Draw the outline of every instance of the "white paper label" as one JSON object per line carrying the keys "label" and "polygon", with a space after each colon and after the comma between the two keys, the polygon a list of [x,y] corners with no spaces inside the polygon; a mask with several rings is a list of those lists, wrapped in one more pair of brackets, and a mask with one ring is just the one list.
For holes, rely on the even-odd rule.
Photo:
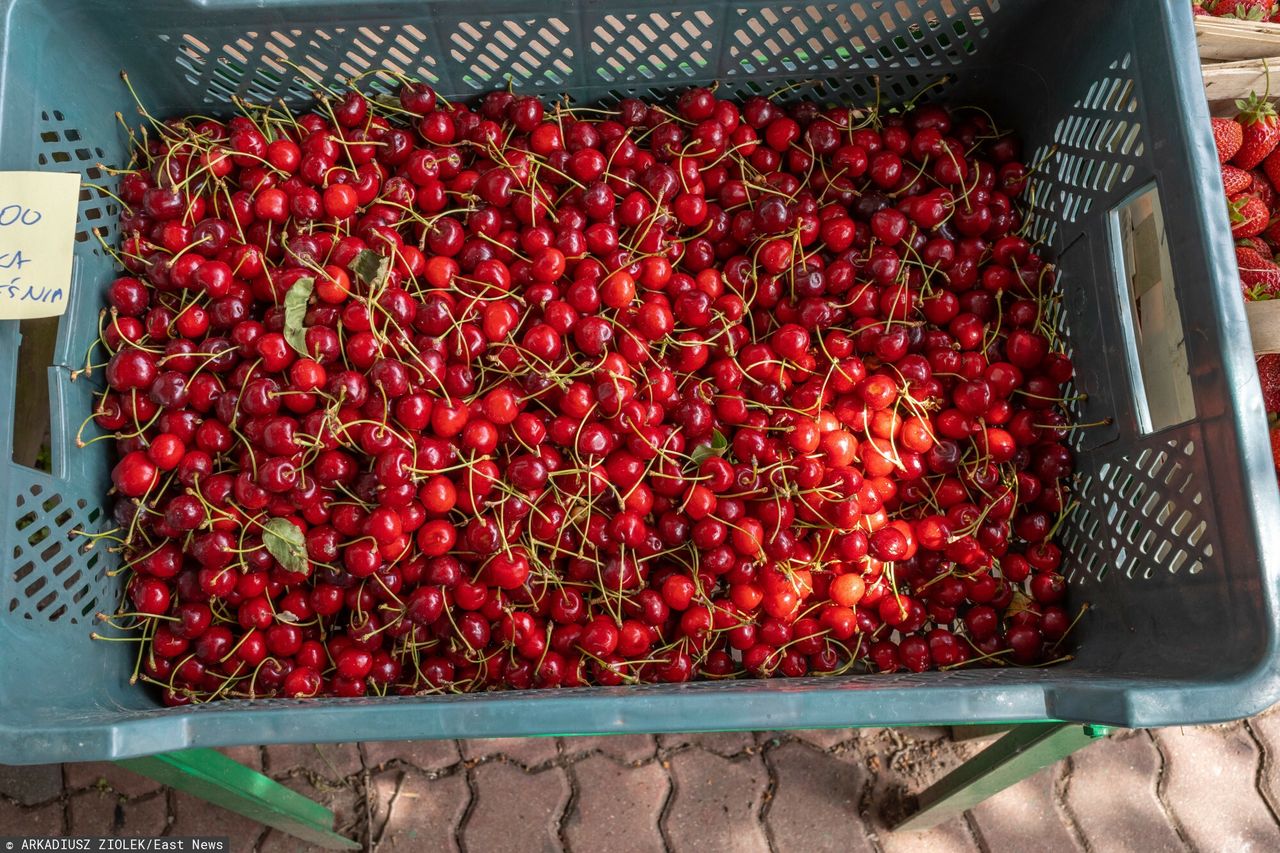
{"label": "white paper label", "polygon": [[57,316],[64,313],[68,303],[80,185],[80,173],[33,172],[0,172],[0,319],[21,319]]}

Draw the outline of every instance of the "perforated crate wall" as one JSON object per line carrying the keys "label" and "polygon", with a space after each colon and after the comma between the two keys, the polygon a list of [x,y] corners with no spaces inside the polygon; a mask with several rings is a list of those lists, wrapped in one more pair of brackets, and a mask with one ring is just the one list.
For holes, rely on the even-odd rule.
{"label": "perforated crate wall", "polygon": [[1059,120],[1054,130],[1052,141],[1041,145],[1027,163],[1036,170],[1026,191],[1037,215],[1031,233],[1038,240],[1053,244],[1060,224],[1074,224],[1103,199],[1115,198],[1128,190],[1145,151],[1141,122],[1136,117],[1140,97],[1137,81],[1131,72],[1132,54],[1126,53],[1110,64],[1110,73],[1094,82],[1080,99],[1076,101],[1071,112]]}
{"label": "perforated crate wall", "polygon": [[1086,576],[1098,582],[1110,571],[1122,572],[1126,578],[1149,580],[1161,573],[1198,574],[1221,552],[1216,542],[1218,533],[1206,521],[1207,501],[1198,484],[1209,482],[1198,452],[1199,430],[1193,425],[1144,449],[1101,463],[1094,474],[1083,479],[1074,498],[1080,502],[1064,531],[1063,546],[1073,557],[1074,568],[1068,580],[1081,581]]}
{"label": "perforated crate wall", "polygon": [[108,245],[112,244],[118,232],[119,207],[106,192],[92,185],[107,187],[115,181],[100,167],[105,157],[103,148],[84,138],[74,122],[60,109],[44,109],[40,113],[36,162],[37,167],[58,171],[80,170],[82,174],[75,238],[76,244],[88,244],[89,250],[96,254],[102,253],[101,245],[90,231],[96,227]]}
{"label": "perforated crate wall", "polygon": [[500,17],[470,13],[461,6],[437,6],[397,24],[317,25],[269,29],[201,28],[201,35],[177,28],[156,33],[162,51],[181,68],[194,102],[226,106],[234,95],[256,102],[307,100],[314,91],[358,77],[362,86],[389,91],[403,75],[425,80],[454,96],[508,85],[548,95],[603,87],[618,95],[647,92],[650,85],[668,88],[681,82],[721,80],[735,92],[745,91],[746,81],[769,79],[769,87],[825,79],[829,95],[864,100],[875,94],[862,76],[880,74],[886,100],[901,101],[944,75],[925,66],[937,58],[954,65],[979,51],[988,31],[988,17],[1001,9],[999,0],[878,0],[858,3],[798,4],[767,8],[729,3],[694,9],[653,5],[626,12],[602,11],[586,3],[579,11],[511,13]]}
{"label": "perforated crate wall", "polygon": [[4,605],[7,613],[27,620],[91,622],[96,611],[114,606],[114,597],[109,592],[112,582],[105,569],[114,562],[108,557],[106,541],[95,544],[81,532],[98,532],[103,520],[103,511],[84,497],[73,498],[60,493],[60,487],[53,484],[33,481],[18,488],[14,497],[14,516],[17,530],[11,563],[6,567],[11,579],[9,600]]}

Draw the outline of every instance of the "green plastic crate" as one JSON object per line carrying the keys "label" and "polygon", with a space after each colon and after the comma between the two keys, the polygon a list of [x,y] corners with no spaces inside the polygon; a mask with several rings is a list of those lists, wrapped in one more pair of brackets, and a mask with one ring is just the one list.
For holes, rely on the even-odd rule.
{"label": "green plastic crate", "polygon": [[[261,743],[1061,719],[1133,726],[1208,722],[1251,715],[1280,697],[1276,662],[1277,560],[1265,547],[1280,533],[1280,508],[1186,0],[907,0],[778,5],[750,0],[624,4],[603,0],[350,3],[327,0],[146,0],[126,4],[89,0],[0,0],[0,169],[79,169],[101,183],[96,163],[119,164],[125,149],[114,111],[133,117],[132,104],[116,73],[124,68],[153,113],[230,112],[230,97],[306,99],[307,80],[332,82],[382,67],[422,77],[453,98],[501,86],[586,102],[656,94],[718,79],[725,91],[746,95],[800,83],[787,96],[866,104],[879,88],[886,102],[900,102],[934,82],[928,96],[980,105],[1021,132],[1042,173],[1034,182],[1035,231],[1058,255],[1064,294],[1062,322],[1074,347],[1082,421],[1114,417],[1112,426],[1079,432],[1081,503],[1065,528],[1072,602],[1093,605],[1077,629],[1074,661],[1045,669],[976,669],[937,673],[366,700],[224,702],[197,708],[162,709],[148,690],[128,684],[133,649],[89,640],[97,610],[112,608],[119,592],[111,557],[70,532],[103,528],[109,463],[106,441],[78,451],[73,438],[91,403],[91,383],[69,381],[95,331],[112,264],[88,233],[97,226],[114,239],[113,202],[89,188],[82,193],[71,306],[59,327],[54,358],[19,370],[19,323],[0,322],[0,447],[13,448],[15,398],[48,383],[52,473],[4,463],[0,476],[0,762],[17,763],[119,758],[198,746]],[[1158,344],[1155,323],[1133,324],[1118,207],[1154,185],[1161,197],[1169,261],[1163,298],[1180,306],[1182,333],[1167,341],[1169,368],[1147,374],[1148,404],[1134,347]],[[1169,417],[1171,389],[1182,360],[1183,409]]]}

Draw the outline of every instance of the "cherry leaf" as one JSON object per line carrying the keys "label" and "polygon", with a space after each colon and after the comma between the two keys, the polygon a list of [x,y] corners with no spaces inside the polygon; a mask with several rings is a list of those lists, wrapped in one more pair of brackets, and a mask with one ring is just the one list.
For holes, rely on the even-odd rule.
{"label": "cherry leaf", "polygon": [[1013,591],[1012,599],[1006,611],[1007,615],[1011,616],[1023,611],[1033,609],[1035,603],[1034,600],[1021,591],[1015,588]]}
{"label": "cherry leaf", "polygon": [[304,322],[307,310],[308,303],[314,288],[315,281],[313,277],[304,277],[298,279],[290,288],[284,297],[284,326],[282,334],[291,347],[304,356],[309,356],[306,346]]}
{"label": "cherry leaf", "polygon": [[700,465],[706,459],[712,456],[723,456],[729,445],[727,438],[717,430],[713,430],[710,442],[695,446],[690,455],[695,465]]}
{"label": "cherry leaf", "polygon": [[390,259],[370,250],[366,249],[359,252],[349,265],[352,272],[369,287],[372,293],[376,293],[382,289],[388,276],[390,268]]}
{"label": "cherry leaf", "polygon": [[262,542],[265,548],[286,571],[302,574],[307,574],[310,570],[304,535],[298,527],[286,518],[275,517],[263,524]]}

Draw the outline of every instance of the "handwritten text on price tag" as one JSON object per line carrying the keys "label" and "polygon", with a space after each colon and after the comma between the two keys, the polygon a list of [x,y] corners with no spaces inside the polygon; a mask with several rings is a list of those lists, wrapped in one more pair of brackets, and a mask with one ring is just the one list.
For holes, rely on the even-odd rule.
{"label": "handwritten text on price tag", "polygon": [[65,313],[70,289],[73,251],[80,182],[79,173],[31,172],[0,172],[0,319],[21,319],[56,316]]}

